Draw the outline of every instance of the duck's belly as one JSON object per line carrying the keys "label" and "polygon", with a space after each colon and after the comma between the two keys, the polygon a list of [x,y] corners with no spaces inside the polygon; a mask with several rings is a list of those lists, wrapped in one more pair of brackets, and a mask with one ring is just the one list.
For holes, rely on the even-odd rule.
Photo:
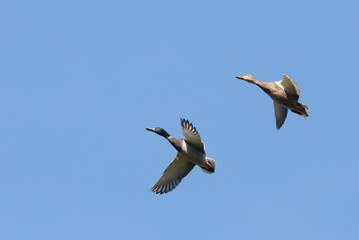
{"label": "duck's belly", "polygon": [[293,96],[288,94],[283,96],[284,95],[271,95],[273,94],[269,95],[274,101],[290,109],[295,108],[295,104],[297,101],[299,99]]}
{"label": "duck's belly", "polygon": [[183,156],[191,161],[196,164],[199,165],[203,164],[206,160],[206,155],[204,151],[188,143],[184,142],[184,145],[182,149],[181,153]]}

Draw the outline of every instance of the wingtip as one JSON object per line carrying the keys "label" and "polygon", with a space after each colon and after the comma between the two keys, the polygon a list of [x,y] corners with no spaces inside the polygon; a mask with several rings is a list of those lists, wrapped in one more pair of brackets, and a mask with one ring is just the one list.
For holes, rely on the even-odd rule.
{"label": "wingtip", "polygon": [[156,194],[161,194],[159,195],[165,194],[171,191],[171,190],[157,189],[155,189],[151,188],[150,190]]}
{"label": "wingtip", "polygon": [[187,128],[187,127],[192,125],[188,120],[181,118],[180,117],[181,123],[182,126]]}
{"label": "wingtip", "polygon": [[180,118],[180,121],[181,125],[186,125],[184,124],[188,122],[189,121],[183,118]]}
{"label": "wingtip", "polygon": [[149,189],[156,194],[162,194],[165,193],[160,190],[162,189],[157,189],[159,188],[154,186],[151,188]]}
{"label": "wingtip", "polygon": [[288,74],[283,73],[282,75],[283,77],[287,77],[290,78]]}

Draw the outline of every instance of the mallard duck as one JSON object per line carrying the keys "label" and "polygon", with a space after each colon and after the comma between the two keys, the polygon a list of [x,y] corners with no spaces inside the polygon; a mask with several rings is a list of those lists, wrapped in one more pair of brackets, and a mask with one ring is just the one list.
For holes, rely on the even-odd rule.
{"label": "mallard duck", "polygon": [[304,117],[308,117],[306,110],[310,110],[307,106],[303,104],[298,102],[299,96],[301,92],[299,88],[291,78],[287,75],[283,74],[282,80],[275,82],[263,82],[250,75],[242,76],[236,76],[236,78],[241,79],[258,86],[271,97],[274,101],[275,116],[276,120],[276,126],[279,130],[283,124],[285,120],[287,115],[288,109],[297,114]]}
{"label": "mallard duck", "polygon": [[146,128],[146,130],[154,132],[163,137],[167,139],[171,144],[178,152],[174,159],[164,172],[162,176],[151,189],[151,190],[157,194],[159,193],[161,194],[169,192],[176,188],[183,178],[192,170],[194,166],[198,165],[205,172],[211,174],[215,172],[216,166],[215,161],[212,159],[207,157],[204,149],[204,145],[199,134],[196,129],[189,121],[180,118],[182,132],[185,137],[184,139],[177,139],[173,137],[169,134],[162,128],[158,127],[154,128]]}

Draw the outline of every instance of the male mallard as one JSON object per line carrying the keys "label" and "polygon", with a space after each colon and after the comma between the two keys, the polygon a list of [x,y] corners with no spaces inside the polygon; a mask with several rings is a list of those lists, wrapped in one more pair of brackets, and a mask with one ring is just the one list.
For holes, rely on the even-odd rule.
{"label": "male mallard", "polygon": [[283,124],[285,120],[287,115],[288,109],[297,114],[304,117],[308,117],[306,110],[310,110],[307,106],[298,102],[300,91],[299,87],[295,83],[288,75],[284,74],[281,81],[273,82],[263,82],[250,75],[242,76],[236,76],[236,78],[241,79],[258,86],[271,97],[274,101],[274,105],[276,121],[276,126],[279,130]]}
{"label": "male mallard", "polygon": [[154,132],[162,136],[167,139],[178,152],[174,159],[164,172],[161,178],[157,182],[151,189],[153,192],[162,194],[174,190],[181,181],[193,168],[196,165],[200,166],[205,173],[214,173],[216,168],[215,161],[212,159],[207,157],[204,149],[204,145],[195,127],[190,123],[188,121],[181,118],[181,126],[182,132],[185,137],[184,139],[177,139],[169,135],[164,129],[159,127],[153,128],[146,128],[146,130]]}

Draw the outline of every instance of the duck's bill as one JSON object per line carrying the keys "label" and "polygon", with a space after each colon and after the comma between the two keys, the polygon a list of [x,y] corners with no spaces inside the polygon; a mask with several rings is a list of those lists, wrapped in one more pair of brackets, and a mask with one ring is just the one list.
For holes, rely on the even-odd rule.
{"label": "duck's bill", "polygon": [[241,76],[236,76],[237,79],[241,79],[243,80],[245,79]]}
{"label": "duck's bill", "polygon": [[146,130],[150,131],[155,132],[155,129],[153,128],[146,128]]}

